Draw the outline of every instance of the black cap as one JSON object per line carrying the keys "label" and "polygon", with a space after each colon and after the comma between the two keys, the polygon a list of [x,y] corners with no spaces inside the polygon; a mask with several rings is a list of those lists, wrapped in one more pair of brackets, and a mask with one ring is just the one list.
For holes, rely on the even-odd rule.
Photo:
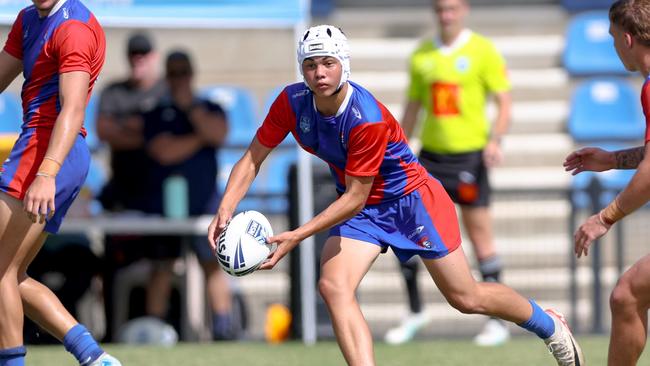
{"label": "black cap", "polygon": [[147,54],[153,50],[153,45],[149,37],[144,34],[138,33],[134,34],[129,38],[127,48],[127,52],[129,55],[134,54]]}

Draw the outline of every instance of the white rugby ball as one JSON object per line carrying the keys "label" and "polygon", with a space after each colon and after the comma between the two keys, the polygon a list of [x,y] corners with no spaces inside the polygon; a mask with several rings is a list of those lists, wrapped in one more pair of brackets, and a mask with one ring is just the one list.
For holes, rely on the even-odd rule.
{"label": "white rugby ball", "polygon": [[216,254],[218,260],[223,270],[234,276],[243,276],[253,272],[267,259],[268,255],[275,250],[275,244],[267,244],[266,238],[273,235],[271,226],[267,218],[259,212],[255,211],[244,211],[233,217],[228,223],[220,235],[218,240]]}

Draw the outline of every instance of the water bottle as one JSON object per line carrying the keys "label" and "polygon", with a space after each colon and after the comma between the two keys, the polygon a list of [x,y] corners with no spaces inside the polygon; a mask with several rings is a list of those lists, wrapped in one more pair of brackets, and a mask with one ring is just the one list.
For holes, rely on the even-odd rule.
{"label": "water bottle", "polygon": [[189,204],[188,187],[186,179],[180,175],[172,175],[163,181],[163,213],[166,218],[183,219],[189,217]]}

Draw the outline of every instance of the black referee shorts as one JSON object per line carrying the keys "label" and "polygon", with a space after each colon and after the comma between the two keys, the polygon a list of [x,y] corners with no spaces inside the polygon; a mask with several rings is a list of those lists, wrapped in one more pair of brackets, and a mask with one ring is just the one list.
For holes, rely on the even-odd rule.
{"label": "black referee shorts", "polygon": [[422,150],[419,156],[420,162],[431,175],[440,181],[447,192],[454,202],[461,205],[476,207],[482,207],[489,206],[490,198],[490,187],[488,179],[487,169],[484,163],[482,150],[473,152],[454,154],[438,154]]}

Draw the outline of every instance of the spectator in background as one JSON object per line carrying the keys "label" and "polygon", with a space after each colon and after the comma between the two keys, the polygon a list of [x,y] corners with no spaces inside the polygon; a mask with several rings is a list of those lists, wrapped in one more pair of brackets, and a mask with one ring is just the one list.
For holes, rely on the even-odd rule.
{"label": "spectator in background", "polygon": [[[174,51],[168,54],[165,64],[165,73],[169,93],[161,99],[156,107],[143,115],[145,148],[153,162],[147,179],[148,199],[146,213],[164,214],[164,181],[173,176],[179,176],[184,178],[187,184],[188,198],[188,212],[191,217],[215,212],[218,201],[216,189],[218,148],[224,141],[228,130],[224,112],[220,106],[209,101],[201,99],[194,93],[192,85],[194,69],[188,53],[180,51]],[[212,309],[213,327],[214,340],[232,339],[236,337],[231,316],[232,297],[228,280],[206,244],[204,237],[195,238],[194,248],[205,273],[209,300]],[[169,294],[171,279],[165,284],[169,287],[163,293]],[[179,245],[181,238],[176,238]]]}
{"label": "spectator in background", "polygon": [[145,180],[133,178],[139,176],[148,166],[148,158],[144,150],[142,130],[143,126],[141,113],[151,109],[157,104],[159,98],[165,93],[166,85],[159,77],[159,57],[149,37],[144,34],[136,33],[129,38],[126,51],[130,70],[127,78],[108,85],[101,93],[97,123],[97,132],[100,139],[108,144],[110,148],[112,177],[100,196],[103,207],[111,211],[140,210],[144,208],[143,200],[147,189]]}
{"label": "spectator in background", "polygon": [[[499,282],[502,264],[494,244],[489,203],[490,188],[488,180],[488,170],[502,161],[501,139],[509,127],[511,106],[510,83],[507,77],[504,59],[489,40],[465,28],[464,21],[469,11],[468,0],[432,0],[439,27],[439,38],[423,42],[410,58],[410,86],[408,90],[408,101],[402,122],[406,136],[412,136],[420,111],[425,110],[424,125],[421,135],[422,150],[419,155],[419,160],[429,173],[439,179],[454,202],[460,205],[463,224],[471,242],[483,280],[489,282]],[[426,313],[422,312],[417,285],[417,262],[410,261],[401,265],[406,282],[412,314],[398,327],[391,330],[385,335],[388,343],[402,343],[411,339],[418,330],[430,321]],[[497,345],[509,340],[509,332],[502,320],[491,318],[480,333],[474,339],[476,344],[484,346]],[[486,101],[489,96],[494,96],[498,110],[494,125],[491,130],[485,114]]]}
{"label": "spectator in background", "polygon": [[[97,118],[97,132],[100,139],[110,147],[112,177],[102,191],[99,198],[104,208],[112,212],[142,212],[146,207],[147,182],[142,178],[151,164],[144,148],[142,113],[155,107],[160,97],[165,93],[167,83],[159,77],[159,57],[150,38],[146,34],[134,33],[129,37],[126,50],[129,68],[129,74],[126,79],[109,84],[101,93]],[[147,287],[147,296],[155,299],[146,301],[146,314],[164,314],[163,307],[155,300],[158,296],[160,283],[165,283],[168,271],[164,268],[170,260],[178,255],[177,250],[169,249],[162,237],[147,237],[110,235],[105,238],[105,264],[103,268],[105,311],[108,324],[105,339],[109,341],[113,339],[113,280],[117,269],[143,257],[155,259],[152,275]]]}

